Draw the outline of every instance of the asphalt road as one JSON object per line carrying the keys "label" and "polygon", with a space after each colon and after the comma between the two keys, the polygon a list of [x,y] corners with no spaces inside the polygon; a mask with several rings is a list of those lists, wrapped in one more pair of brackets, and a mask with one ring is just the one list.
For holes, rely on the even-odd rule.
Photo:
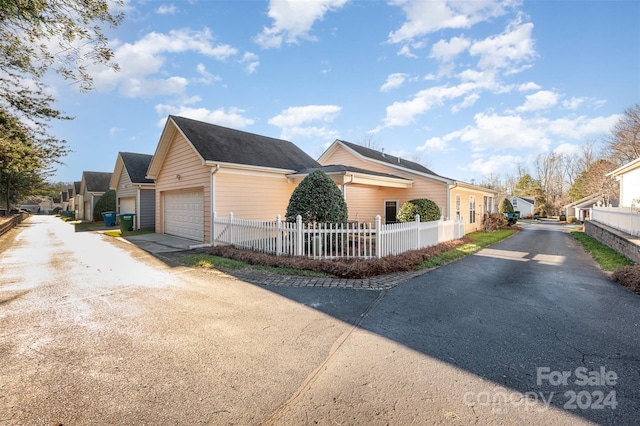
{"label": "asphalt road", "polygon": [[53,217],[36,216],[0,239],[0,424],[410,424],[638,424],[640,411],[640,298],[613,283],[558,225],[529,225],[523,232],[491,248],[425,274],[387,291],[314,288],[268,288],[249,284],[224,274],[169,266],[133,246],[93,233],[73,233],[72,227]]}

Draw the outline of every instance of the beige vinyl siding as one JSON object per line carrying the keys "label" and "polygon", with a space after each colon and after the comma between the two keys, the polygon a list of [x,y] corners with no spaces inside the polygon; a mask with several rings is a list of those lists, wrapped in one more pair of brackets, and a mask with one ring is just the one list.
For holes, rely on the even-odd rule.
{"label": "beige vinyl siding", "polygon": [[204,242],[208,242],[210,237],[210,196],[211,168],[203,165],[201,159],[180,133],[176,132],[158,174],[156,178],[156,193],[160,196],[156,196],[156,232],[163,233],[162,200],[162,192],[188,189],[192,190],[198,188],[203,191],[204,205],[202,218],[204,226]]}
{"label": "beige vinyl siding", "polygon": [[[443,217],[447,217],[447,195],[448,187],[446,183],[431,180],[421,175],[398,169],[378,163],[365,161],[345,150],[342,146],[338,146],[330,156],[322,161],[324,165],[340,164],[388,174],[412,180],[414,182],[412,188],[405,189],[389,188],[381,188],[380,197],[375,191],[368,194],[374,198],[370,199],[363,195],[358,195],[351,199],[349,186],[347,186],[347,200],[350,219],[352,210],[366,212],[369,221],[374,219],[377,213],[384,217],[384,203],[378,200],[399,200],[399,207],[405,202],[412,199],[425,198],[432,200],[441,208]],[[373,211],[379,211],[371,217]]]}
{"label": "beige vinyl siding", "polygon": [[385,217],[384,202],[387,200],[399,200],[399,193],[405,190],[394,188],[386,188],[356,185],[346,185],[346,198],[348,209],[349,220],[364,223],[375,224],[375,217],[379,214],[384,224]]}
{"label": "beige vinyl siding", "polygon": [[124,167],[123,167],[118,181],[118,185],[116,189],[117,194],[117,198],[135,197],[137,194],[137,189],[132,183],[129,175]]}
{"label": "beige vinyl siding", "polygon": [[[484,195],[493,196],[493,195],[482,191],[474,190],[470,188],[455,187],[451,189],[451,203],[452,219],[455,214],[455,209],[456,195],[460,195],[460,214],[463,218],[465,227],[465,233],[474,232],[481,229],[483,214],[484,216]],[[470,196],[475,196],[475,223],[470,223]]]}
{"label": "beige vinyl siding", "polygon": [[226,169],[222,168],[215,176],[215,208],[217,215],[227,217],[232,211],[237,218],[260,220],[274,220],[279,213],[284,218],[291,195],[296,187],[296,184],[290,183],[284,174],[255,172]]}

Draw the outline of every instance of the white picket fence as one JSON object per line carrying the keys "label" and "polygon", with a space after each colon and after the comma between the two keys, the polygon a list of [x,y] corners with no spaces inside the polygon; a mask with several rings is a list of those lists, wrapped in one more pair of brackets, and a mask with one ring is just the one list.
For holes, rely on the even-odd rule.
{"label": "white picket fence", "polygon": [[260,221],[235,218],[232,213],[227,217],[214,216],[214,242],[276,255],[305,256],[315,258],[372,258],[398,254],[411,250],[432,246],[442,242],[458,239],[464,237],[464,224],[462,218],[454,220],[441,220],[430,222],[420,222],[418,215],[415,222],[382,225],[380,216],[377,216],[374,225],[363,223],[331,224],[304,224],[299,215],[296,222],[282,221],[280,215],[273,221]]}
{"label": "white picket fence", "polygon": [[594,205],[591,212],[591,219],[634,236],[640,236],[640,214],[629,207],[610,207],[596,206]]}

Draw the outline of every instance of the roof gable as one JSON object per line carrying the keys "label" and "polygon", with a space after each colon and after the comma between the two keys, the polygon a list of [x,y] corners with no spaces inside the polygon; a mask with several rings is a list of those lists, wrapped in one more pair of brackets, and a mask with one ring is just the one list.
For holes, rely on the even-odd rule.
{"label": "roof gable", "polygon": [[315,160],[291,142],[228,128],[187,118],[170,115],[160,140],[158,147],[149,167],[148,174],[154,177],[160,168],[172,139],[175,133],[173,127],[181,133],[204,162],[221,163],[279,169],[294,171],[306,168],[320,166]]}
{"label": "roof gable", "polygon": [[84,192],[101,192],[103,193],[109,190],[109,186],[112,174],[113,173],[107,172],[92,172],[84,171],[81,183],[81,189],[84,188]]}
{"label": "roof gable", "polygon": [[396,166],[399,166],[411,170],[440,177],[435,173],[421,164],[398,157],[384,153],[383,151],[379,151],[359,145],[341,140],[337,141],[364,157]]}
{"label": "roof gable", "polygon": [[154,180],[146,178],[146,174],[153,155],[125,152],[120,152],[119,155],[132,183],[137,184],[153,184]]}

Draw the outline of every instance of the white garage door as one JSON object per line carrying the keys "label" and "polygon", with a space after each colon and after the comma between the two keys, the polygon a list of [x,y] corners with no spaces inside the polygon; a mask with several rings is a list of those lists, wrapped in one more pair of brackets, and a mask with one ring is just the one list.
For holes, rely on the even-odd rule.
{"label": "white garage door", "polygon": [[202,189],[191,191],[170,192],[164,193],[164,233],[203,242],[204,238],[204,222],[203,193]]}
{"label": "white garage door", "polygon": [[136,213],[136,201],[135,197],[129,197],[125,198],[120,198],[120,213]]}

